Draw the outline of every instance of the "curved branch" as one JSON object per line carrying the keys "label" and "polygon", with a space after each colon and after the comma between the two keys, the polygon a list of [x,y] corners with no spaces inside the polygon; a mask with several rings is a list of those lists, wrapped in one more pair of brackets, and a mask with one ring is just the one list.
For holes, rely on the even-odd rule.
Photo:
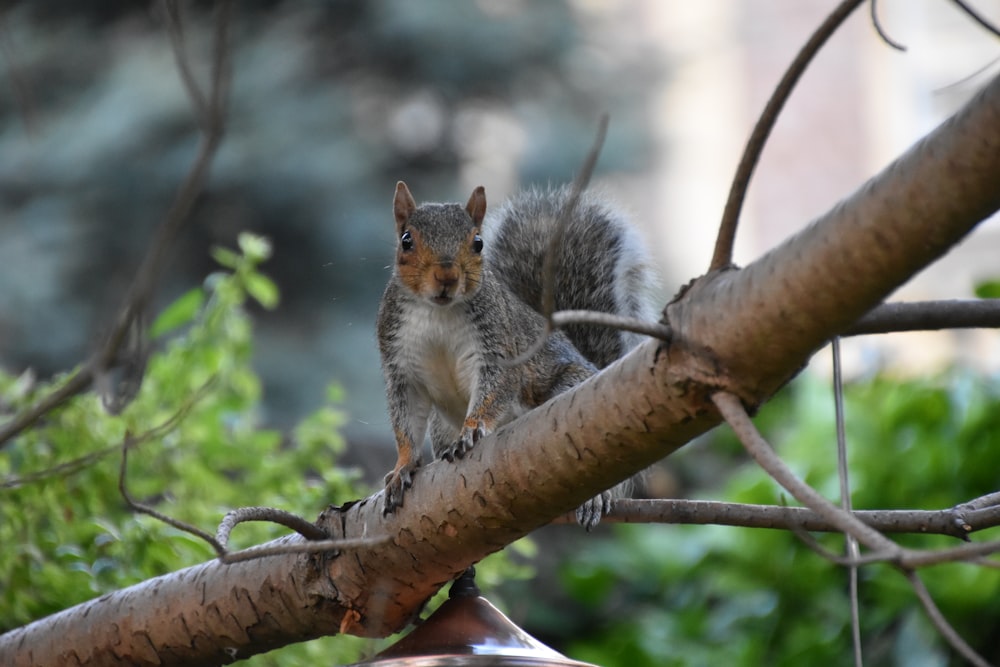
{"label": "curved branch", "polygon": [[871,22],[878,35],[883,42],[892,48],[902,52],[907,50],[906,46],[890,38],[881,24],[877,10],[878,4],[877,0],[871,0],[870,5],[870,16]]}
{"label": "curved branch", "polygon": [[795,498],[818,514],[841,532],[852,536],[872,550],[890,554],[902,552],[898,546],[879,532],[832,503],[795,476],[756,429],[738,398],[729,393],[719,392],[712,396],[713,401],[726,421],[737,435],[744,447],[754,460],[778,483]]}
{"label": "curved branch", "polygon": [[610,327],[645,335],[667,342],[671,339],[671,332],[668,326],[655,322],[621,316],[599,311],[577,310],[567,310],[554,313],[551,319],[554,327],[561,327],[571,324],[589,324]]}
{"label": "curved branch", "polygon": [[863,0],[843,0],[814,33],[796,56],[777,85],[753,129],[735,173],[723,214],[710,266],[709,272],[723,269],[732,265],[732,255],[739,218],[750,181],[764,147],[781,111],[802,75],[819,50]]}

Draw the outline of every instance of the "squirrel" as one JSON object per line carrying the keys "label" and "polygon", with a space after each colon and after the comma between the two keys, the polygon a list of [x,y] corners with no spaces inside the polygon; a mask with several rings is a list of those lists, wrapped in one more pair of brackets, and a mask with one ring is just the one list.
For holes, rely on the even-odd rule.
{"label": "squirrel", "polygon": [[[429,427],[434,458],[459,459],[489,433],[583,381],[639,343],[640,335],[605,327],[575,324],[549,334],[540,350],[521,365],[508,364],[536,343],[546,326],[541,312],[542,268],[557,219],[572,195],[569,187],[521,192],[487,216],[485,189],[477,186],[466,204],[417,203],[402,180],[396,186],[393,207],[398,242],[394,268],[378,309],[377,330],[390,418],[398,450],[397,464],[385,478],[385,515],[400,507],[421,459],[422,444]],[[652,320],[641,295],[649,288],[652,274],[644,244],[624,216],[603,200],[585,191],[576,204],[556,260],[555,308],[593,310]],[[609,510],[612,498],[630,495],[631,482],[625,482],[589,500],[576,511],[578,522],[590,531]]]}

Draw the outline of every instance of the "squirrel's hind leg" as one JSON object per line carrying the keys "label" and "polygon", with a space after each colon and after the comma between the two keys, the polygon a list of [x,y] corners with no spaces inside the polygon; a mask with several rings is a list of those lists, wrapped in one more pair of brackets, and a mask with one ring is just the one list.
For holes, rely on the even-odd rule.
{"label": "squirrel's hind leg", "polygon": [[633,490],[633,480],[629,479],[601,493],[582,504],[576,511],[577,522],[589,532],[599,524],[602,518],[611,511],[611,503],[613,499],[630,497]]}

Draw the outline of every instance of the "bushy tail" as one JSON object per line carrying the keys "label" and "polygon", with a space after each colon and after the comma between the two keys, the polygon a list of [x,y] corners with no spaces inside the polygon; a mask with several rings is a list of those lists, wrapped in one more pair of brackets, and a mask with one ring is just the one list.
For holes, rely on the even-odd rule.
{"label": "bushy tail", "polygon": [[[600,311],[648,320],[654,319],[648,296],[654,279],[649,257],[642,239],[623,214],[600,196],[585,191],[563,236],[557,257],[555,299],[556,310],[583,309]],[[522,192],[487,214],[483,227],[487,263],[516,295],[537,311],[541,311],[541,280],[544,258],[560,212],[570,197],[571,187],[565,186],[555,189],[533,189]],[[640,336],[611,328],[588,325],[569,325],[565,331],[579,351],[599,368],[603,368],[639,343]]]}

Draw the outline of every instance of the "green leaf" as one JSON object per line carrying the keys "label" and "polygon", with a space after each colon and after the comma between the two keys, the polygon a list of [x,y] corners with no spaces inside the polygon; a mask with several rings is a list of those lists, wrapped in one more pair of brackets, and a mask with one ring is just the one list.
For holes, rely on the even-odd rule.
{"label": "green leaf", "polygon": [[190,290],[170,304],[156,319],[151,328],[150,335],[155,338],[186,324],[190,323],[204,303],[205,295],[203,289],[198,287]]}
{"label": "green leaf", "polygon": [[249,273],[244,276],[246,291],[265,308],[272,309],[277,306],[279,299],[279,291],[275,283],[269,278],[259,273]]}
{"label": "green leaf", "polygon": [[991,299],[1000,298],[1000,279],[988,280],[980,283],[975,286],[975,294],[978,298],[985,299]]}
{"label": "green leaf", "polygon": [[217,263],[224,267],[235,270],[241,263],[241,256],[227,248],[216,246],[211,249],[211,255]]}

